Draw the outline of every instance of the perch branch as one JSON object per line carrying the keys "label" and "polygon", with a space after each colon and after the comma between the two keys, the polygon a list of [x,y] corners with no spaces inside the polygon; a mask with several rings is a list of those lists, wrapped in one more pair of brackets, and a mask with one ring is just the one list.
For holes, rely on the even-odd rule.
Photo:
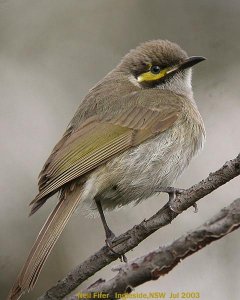
{"label": "perch branch", "polygon": [[176,240],[169,246],[160,248],[117,268],[118,274],[108,281],[99,280],[85,291],[74,296],[65,298],[65,300],[70,300],[85,299],[82,295],[87,294],[89,299],[96,299],[96,295],[105,294],[106,298],[104,299],[120,299],[119,295],[132,292],[134,288],[150,280],[155,280],[171,271],[177,264],[187,257],[195,253],[211,243],[226,236],[226,235],[240,227],[240,197],[227,207],[223,209],[212,218],[201,226]]}
{"label": "perch branch", "polygon": [[[240,174],[240,153],[237,157],[225,163],[221,168],[214,172],[209,174],[207,178],[196,184],[179,195],[178,195],[170,208],[168,204],[162,207],[157,213],[147,220],[143,221],[118,237],[117,240],[122,240],[127,239],[122,243],[115,246],[114,250],[119,254],[123,254],[132,249],[154,232],[160,228],[169,224],[179,214],[174,211],[181,212],[194,205],[197,201]],[[105,246],[98,251],[68,273],[66,277],[57,282],[58,283],[37,299],[40,300],[58,300],[62,299],[72,291],[80,284],[93,275],[98,271],[119,257]]]}

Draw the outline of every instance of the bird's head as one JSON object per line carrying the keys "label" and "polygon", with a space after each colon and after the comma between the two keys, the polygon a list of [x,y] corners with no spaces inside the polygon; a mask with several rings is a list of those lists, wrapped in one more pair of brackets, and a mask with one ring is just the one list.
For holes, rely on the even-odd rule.
{"label": "bird's head", "polygon": [[201,56],[196,56],[188,57],[187,53],[176,44],[166,40],[153,40],[142,44],[125,55],[118,67],[118,69],[126,74],[132,83],[141,88],[154,88],[167,89],[174,92],[182,94],[187,94],[191,93],[191,67],[196,64],[206,59]]}

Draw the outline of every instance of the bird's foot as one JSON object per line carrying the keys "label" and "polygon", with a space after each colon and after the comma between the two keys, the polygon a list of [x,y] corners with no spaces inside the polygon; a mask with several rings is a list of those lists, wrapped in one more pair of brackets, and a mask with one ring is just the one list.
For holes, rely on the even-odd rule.
{"label": "bird's foot", "polygon": [[168,193],[169,197],[168,206],[169,204],[170,209],[174,212],[178,214],[180,214],[182,211],[177,210],[175,207],[174,202],[176,198],[176,196],[181,194],[181,193],[185,191],[184,189],[177,188],[171,187],[167,187],[165,188],[161,188],[157,190],[157,192],[161,192]]}
{"label": "bird's foot", "polygon": [[184,189],[175,188],[173,187],[169,187],[169,192],[167,192],[169,195],[169,199],[168,204],[171,210],[178,214],[179,214],[183,211],[179,211],[178,208],[177,210],[174,204],[175,198],[176,200],[177,195],[180,195],[183,191],[184,193]]}
{"label": "bird's foot", "polygon": [[120,238],[116,238],[115,234],[109,229],[107,233],[107,234],[105,242],[107,246],[111,251],[112,253],[117,254],[121,262],[127,262],[127,256],[126,258],[125,254],[120,254],[116,252],[113,248],[118,245],[127,240],[130,237]]}
{"label": "bird's foot", "polygon": [[[159,192],[163,192],[168,193],[169,197],[168,206],[169,204],[170,209],[174,212],[178,214],[179,214],[183,211],[177,210],[174,204],[175,198],[176,200],[177,195],[179,195],[185,191],[185,189],[176,188],[172,187],[168,187],[166,188],[161,188],[156,191]],[[194,203],[193,205],[194,209],[194,213],[197,213],[198,211],[197,203]]]}

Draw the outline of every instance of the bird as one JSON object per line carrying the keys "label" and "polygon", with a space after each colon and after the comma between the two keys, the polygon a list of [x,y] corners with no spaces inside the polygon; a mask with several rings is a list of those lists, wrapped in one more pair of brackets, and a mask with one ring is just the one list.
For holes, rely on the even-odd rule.
{"label": "bird", "polygon": [[108,225],[105,216],[105,212],[117,209],[130,203],[136,204],[148,198],[157,192],[166,192],[172,195],[178,190],[171,186],[189,164],[191,160],[203,147],[206,135],[203,121],[194,99],[191,82],[192,74],[192,67],[205,59],[201,56],[189,56],[178,44],[165,40],[158,39],[144,42],[128,52],[121,60],[119,64],[92,88],[84,98],[62,137],[53,149],[39,176],[39,192],[32,202],[30,215],[34,214],[51,196],[58,192],[59,196],[57,204],[43,226],[16,281],[9,293],[8,300],[15,300],[34,287],[44,264],[48,256],[71,216],[77,208],[85,215],[91,216],[100,215],[105,232],[107,245],[114,251],[113,246],[115,235]]}

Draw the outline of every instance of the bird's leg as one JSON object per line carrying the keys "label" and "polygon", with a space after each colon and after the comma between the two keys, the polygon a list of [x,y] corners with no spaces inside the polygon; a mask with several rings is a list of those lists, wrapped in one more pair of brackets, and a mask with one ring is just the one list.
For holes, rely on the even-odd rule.
{"label": "bird's leg", "polygon": [[108,246],[111,245],[115,237],[115,235],[110,229],[106,221],[106,220],[102,207],[100,199],[96,199],[95,197],[95,200],[99,214],[100,214],[101,219],[105,232],[106,238],[106,242]]}
{"label": "bird's leg", "polygon": [[124,254],[120,254],[115,251],[114,252],[113,246],[120,244],[123,240],[121,240],[117,241],[115,235],[111,230],[108,225],[104,214],[100,199],[95,197],[95,201],[98,211],[100,215],[101,219],[105,232],[106,238],[105,242],[108,247],[113,253],[118,255],[121,261],[127,262],[127,259],[125,255]]}

